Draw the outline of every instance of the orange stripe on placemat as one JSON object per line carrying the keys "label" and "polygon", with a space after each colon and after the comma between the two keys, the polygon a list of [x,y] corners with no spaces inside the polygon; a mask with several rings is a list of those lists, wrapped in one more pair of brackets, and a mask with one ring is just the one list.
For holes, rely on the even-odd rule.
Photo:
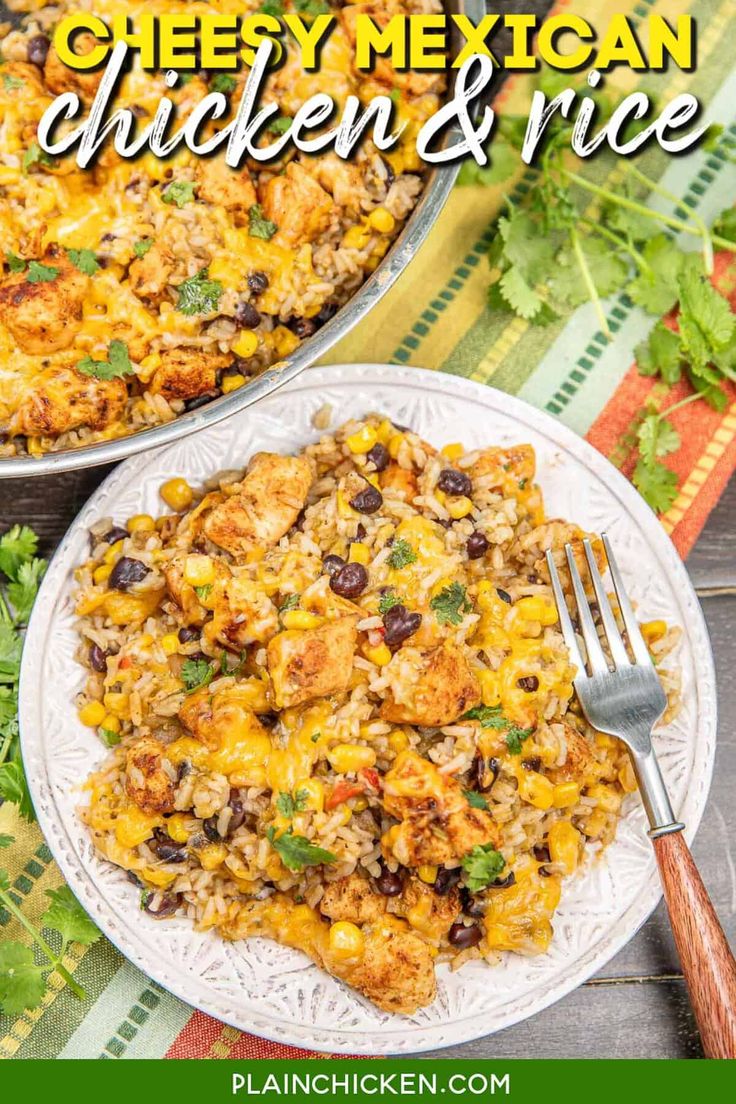
{"label": "orange stripe on placemat", "polygon": [[197,1011],[191,1017],[165,1054],[165,1059],[222,1059],[226,1058],[239,1059],[312,1058],[317,1059],[327,1058],[331,1055],[272,1042],[225,1025],[204,1013]]}
{"label": "orange stripe on placemat", "polygon": [[[664,461],[678,476],[680,492],[672,508],[661,520],[683,558],[687,555],[736,466],[736,403],[723,413],[718,413],[702,402],[674,411],[670,418],[681,436],[681,447]],[[634,364],[586,435],[589,441],[630,477],[636,462],[636,429],[648,400],[652,399],[659,408],[668,407],[690,394],[689,384],[683,383],[671,389],[640,376]],[[736,398],[736,391],[730,384],[727,388],[732,399]]]}

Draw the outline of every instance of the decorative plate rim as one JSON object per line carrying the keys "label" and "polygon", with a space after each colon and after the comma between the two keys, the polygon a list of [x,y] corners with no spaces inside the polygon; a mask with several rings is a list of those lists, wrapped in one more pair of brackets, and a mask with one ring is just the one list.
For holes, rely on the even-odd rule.
{"label": "decorative plate rim", "polygon": [[[412,1054],[466,1042],[513,1025],[557,1002],[601,968],[632,938],[662,898],[653,853],[648,861],[653,875],[646,887],[611,924],[604,938],[576,958],[569,968],[560,969],[493,1010],[490,1026],[477,1011],[431,1025],[413,1024],[405,1018],[380,1033],[375,1025],[329,1029],[280,1020],[272,1015],[230,1010],[223,995],[215,993],[190,972],[169,972],[130,915],[123,915],[102,897],[87,866],[71,843],[50,782],[41,729],[45,643],[57,616],[70,568],[76,563],[71,557],[86,515],[95,513],[95,504],[143,477],[148,468],[165,470],[167,453],[183,448],[196,449],[200,435],[195,434],[165,447],[129,458],[110,474],[81,509],[52,558],[31,617],[23,653],[19,693],[19,710],[22,751],[40,827],[67,881],[108,938],[122,954],[177,997],[224,1022],[276,1042],[333,1053],[354,1054]],[[697,736],[700,758],[691,770],[691,782],[697,771],[696,793],[688,793],[687,838],[692,839],[704,811],[713,769],[717,713],[713,656],[703,615],[684,565],[660,523],[624,476],[590,444],[548,414],[494,388],[459,377],[417,368],[383,364],[357,364],[312,368],[260,406],[262,410],[275,401],[282,410],[325,389],[381,387],[468,400],[534,431],[584,466],[614,495],[636,526],[689,614],[683,628],[690,645],[697,688]],[[222,428],[252,419],[255,411],[245,410],[233,416]]]}

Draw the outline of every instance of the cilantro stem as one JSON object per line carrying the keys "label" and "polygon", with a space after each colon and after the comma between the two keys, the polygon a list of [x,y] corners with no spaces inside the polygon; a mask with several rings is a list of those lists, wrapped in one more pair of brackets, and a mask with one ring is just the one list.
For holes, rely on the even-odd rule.
{"label": "cilantro stem", "polygon": [[599,319],[602,330],[606,337],[610,338],[611,334],[603,307],[582,247],[577,230],[573,228],[569,231],[574,252],[585,284]]}
{"label": "cilantro stem", "polygon": [[703,397],[701,393],[696,391],[675,403],[663,411],[658,411],[657,416],[659,420],[665,419],[675,411],[693,402],[701,400]]}
{"label": "cilantro stem", "polygon": [[581,221],[585,224],[591,227],[592,232],[596,233],[610,241],[617,247],[628,253],[637,266],[641,269],[651,274],[653,270],[641,252],[634,247],[631,243],[626,241],[618,235],[594,220],[586,216],[582,216]]}
{"label": "cilantro stem", "polygon": [[0,903],[12,914],[31,936],[52,965],[53,969],[61,976],[72,991],[80,999],[85,999],[86,995],[85,990],[76,982],[71,974],[63,965],[61,961],[61,956],[57,958],[52,949],[42,936],[40,932],[16,905],[12,898],[6,891],[0,890]]}
{"label": "cilantro stem", "polygon": [[[593,183],[581,176],[565,168],[559,168],[561,172],[567,180],[608,201],[649,217],[679,231],[698,237],[703,236],[698,228],[674,217],[665,214],[648,207],[644,204],[620,195]],[[736,253],[736,244],[716,235],[710,235],[710,240],[717,248]]]}
{"label": "cilantro stem", "polygon": [[[674,205],[675,210],[682,208],[683,204],[681,199],[664,187],[658,182],[653,180],[632,164],[624,162],[624,170],[645,187],[666,199]],[[696,211],[692,210],[690,214],[690,220],[699,228],[703,241],[703,258],[705,270],[708,275],[712,274],[714,265],[713,246],[709,229],[704,220]]]}
{"label": "cilantro stem", "polygon": [[6,733],[3,737],[2,744],[0,744],[0,765],[2,765],[9,754],[14,735],[10,733]]}

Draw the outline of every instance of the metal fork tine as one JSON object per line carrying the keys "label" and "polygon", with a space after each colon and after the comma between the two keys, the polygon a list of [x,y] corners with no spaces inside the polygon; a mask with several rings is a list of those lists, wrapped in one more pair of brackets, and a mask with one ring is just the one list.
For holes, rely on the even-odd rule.
{"label": "metal fork tine", "polygon": [[591,579],[594,589],[610,651],[616,668],[630,665],[630,661],[617,624],[597,565],[595,556],[589,539],[585,538],[583,543]]}
{"label": "metal fork tine", "polygon": [[609,672],[608,663],[601,646],[580,575],[574,558],[574,554],[570,544],[565,544],[565,551],[577,607],[581,630],[587,654],[589,666],[592,674],[600,674]]}
{"label": "metal fork tine", "polygon": [[567,607],[563,590],[551,550],[546,552],[546,558],[554,596],[558,612],[559,622],[563,637],[569,653],[571,662],[577,667],[577,676],[585,677],[585,661],[580,650],[575,632]]}
{"label": "metal fork tine", "polygon": [[643,665],[652,666],[651,658],[634,613],[630,604],[621,575],[612,552],[610,544],[606,534],[602,534],[601,538],[605,549],[609,568],[619,606],[622,619],[626,628],[630,644],[637,663]]}

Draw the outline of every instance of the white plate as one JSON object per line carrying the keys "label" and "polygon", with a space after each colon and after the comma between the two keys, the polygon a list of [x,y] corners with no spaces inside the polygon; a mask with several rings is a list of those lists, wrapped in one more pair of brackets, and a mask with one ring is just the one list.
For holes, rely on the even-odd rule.
{"label": "white plate", "polygon": [[79,784],[104,756],[98,739],[77,720],[71,699],[84,680],[73,658],[76,643],[70,595],[73,568],[88,555],[88,526],[106,514],[120,521],[139,512],[160,512],[159,485],[174,474],[198,483],[220,469],[241,467],[257,449],[288,452],[318,437],[310,418],[327,401],[333,406],[334,422],[380,410],[439,446],[458,439],[472,447],[495,443],[532,442],[549,515],[569,518],[587,529],[608,531],[632,595],[647,618],[663,618],[685,629],[679,656],[684,678],[684,703],[680,716],[656,740],[675,810],[693,836],[705,806],[715,750],[716,700],[711,650],[699,605],[680,559],[655,517],[630,485],[596,450],[549,416],[499,391],[453,376],[394,366],[359,365],[314,369],[281,392],[212,429],[128,461],[116,469],[86,504],[52,560],[34,609],[24,651],[20,696],[22,750],[41,827],[74,893],[121,952],[155,980],[187,1002],[239,1028],[284,1043],[333,1052],[377,1054],[410,1053],[462,1043],[525,1019],[565,995],[603,966],[635,933],[661,897],[657,872],[638,799],[630,799],[614,844],[564,888],[550,953],[529,959],[509,955],[496,969],[476,961],[453,973],[441,965],[437,1001],[409,1017],[386,1014],[308,962],[302,954],[259,939],[233,944],[193,931],[184,919],[157,921],[138,911],[138,895],[121,871],[97,858],[75,814]]}

